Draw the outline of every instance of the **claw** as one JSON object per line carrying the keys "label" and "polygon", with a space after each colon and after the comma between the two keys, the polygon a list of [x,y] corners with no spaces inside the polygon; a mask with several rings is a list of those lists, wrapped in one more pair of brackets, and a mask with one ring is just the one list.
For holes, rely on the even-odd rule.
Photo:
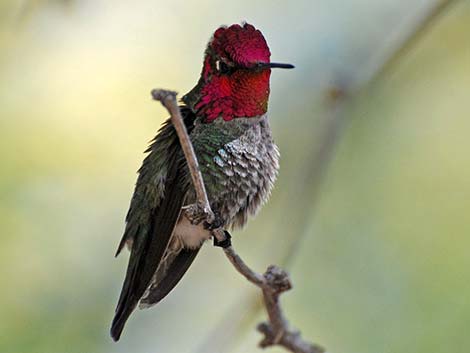
{"label": "claw", "polygon": [[213,245],[217,247],[221,247],[221,248],[225,249],[231,246],[231,236],[229,232],[225,230],[224,231],[225,239],[221,241],[219,241],[215,236],[213,239]]}
{"label": "claw", "polygon": [[204,228],[207,230],[212,230],[220,228],[225,224],[218,213],[214,213],[214,220],[210,223],[206,221],[203,224]]}
{"label": "claw", "polygon": [[206,221],[203,224],[204,228],[207,230],[212,230],[220,228],[223,226],[223,222],[218,218],[216,217],[214,221],[211,223],[210,223]]}

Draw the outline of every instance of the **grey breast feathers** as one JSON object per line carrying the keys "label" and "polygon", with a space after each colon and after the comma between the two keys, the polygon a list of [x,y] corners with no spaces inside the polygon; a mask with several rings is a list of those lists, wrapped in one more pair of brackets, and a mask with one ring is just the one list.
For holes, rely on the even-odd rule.
{"label": "grey breast feathers", "polygon": [[227,226],[234,228],[240,228],[247,222],[247,218],[256,214],[259,209],[268,198],[275,182],[279,167],[279,151],[273,140],[270,128],[266,116],[255,118],[239,118],[225,123],[224,129],[237,129],[239,135],[230,141],[221,145],[212,156],[212,166],[203,170],[212,180],[208,187],[209,197]]}

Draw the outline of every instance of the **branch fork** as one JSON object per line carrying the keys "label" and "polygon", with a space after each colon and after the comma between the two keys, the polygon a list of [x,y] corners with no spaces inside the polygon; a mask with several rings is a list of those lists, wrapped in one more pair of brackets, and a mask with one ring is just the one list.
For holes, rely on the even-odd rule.
{"label": "branch fork", "polygon": [[[288,351],[296,353],[325,353],[324,349],[318,345],[304,341],[298,331],[291,330],[282,310],[279,299],[282,293],[291,289],[292,284],[288,273],[276,266],[270,265],[263,275],[252,270],[235,251],[232,245],[222,248],[225,254],[236,270],[252,283],[261,289],[264,303],[268,316],[268,320],[258,325],[257,330],[265,336],[258,345],[262,348],[276,345],[284,347]],[[169,112],[187,162],[197,197],[196,212],[192,209],[185,211],[198,213],[195,217],[212,225],[216,218],[211,208],[196,156],[181,115],[176,99],[177,93],[173,91],[160,89],[154,89],[151,93],[154,100],[160,101]],[[214,228],[211,233],[220,243],[228,240],[223,228]]]}

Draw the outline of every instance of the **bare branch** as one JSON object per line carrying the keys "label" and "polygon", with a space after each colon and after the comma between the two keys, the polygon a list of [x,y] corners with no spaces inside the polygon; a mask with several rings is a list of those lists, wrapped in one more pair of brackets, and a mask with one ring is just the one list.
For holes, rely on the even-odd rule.
{"label": "bare branch", "polygon": [[[281,346],[294,353],[324,353],[324,349],[317,345],[304,341],[301,337],[299,332],[291,330],[282,310],[279,299],[280,294],[292,288],[291,282],[287,272],[275,266],[269,266],[266,272],[262,275],[252,270],[236,252],[231,245],[224,249],[225,254],[236,270],[252,283],[262,290],[264,303],[268,316],[268,321],[258,325],[258,331],[265,335],[259,345],[263,348],[275,345]],[[194,150],[182,119],[180,111],[176,101],[176,92],[158,89],[153,89],[152,94],[154,99],[160,101],[169,112],[174,126],[179,138],[191,175],[193,184],[196,190],[197,200],[203,207],[206,219],[210,224],[214,219],[214,214],[210,206],[202,177]],[[225,235],[221,229],[217,229],[213,235],[219,240],[225,240]]]}
{"label": "bare branch", "polygon": [[249,281],[259,287],[263,286],[265,282],[264,277],[259,274],[251,270],[245,263],[232,247],[227,247],[224,251],[226,255],[235,268],[240,273]]}
{"label": "bare branch", "polygon": [[196,156],[181,115],[180,109],[177,104],[176,97],[177,93],[174,91],[159,89],[155,89],[151,92],[153,99],[161,102],[165,108],[169,111],[173,125],[178,135],[183,152],[188,165],[198,201],[202,206],[206,216],[206,220],[210,223],[214,220],[214,215],[211,209]]}
{"label": "bare branch", "polygon": [[269,266],[265,273],[261,275],[253,271],[240,257],[234,250],[233,247],[228,247],[224,252],[236,269],[239,272],[252,283],[259,287],[262,291],[263,295],[263,302],[268,315],[268,321],[259,324],[257,330],[265,336],[259,344],[261,348],[277,345],[281,346],[292,352],[301,353],[323,353],[324,349],[318,345],[307,342],[302,339],[299,332],[290,329],[288,322],[283,313],[279,300],[279,295],[292,288],[291,281],[287,272],[274,265]]}

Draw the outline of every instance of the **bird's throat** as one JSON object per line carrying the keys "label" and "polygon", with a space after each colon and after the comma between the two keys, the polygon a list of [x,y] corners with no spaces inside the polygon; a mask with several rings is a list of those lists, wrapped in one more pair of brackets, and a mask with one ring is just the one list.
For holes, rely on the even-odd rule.
{"label": "bird's throat", "polygon": [[236,118],[245,117],[253,117],[265,114],[267,110],[270,88],[269,89],[270,70],[255,71],[245,70],[239,70],[230,75],[214,75],[207,81],[203,84],[199,83],[198,100],[194,106],[197,115],[205,117],[205,122],[211,122],[221,116],[226,122]]}

